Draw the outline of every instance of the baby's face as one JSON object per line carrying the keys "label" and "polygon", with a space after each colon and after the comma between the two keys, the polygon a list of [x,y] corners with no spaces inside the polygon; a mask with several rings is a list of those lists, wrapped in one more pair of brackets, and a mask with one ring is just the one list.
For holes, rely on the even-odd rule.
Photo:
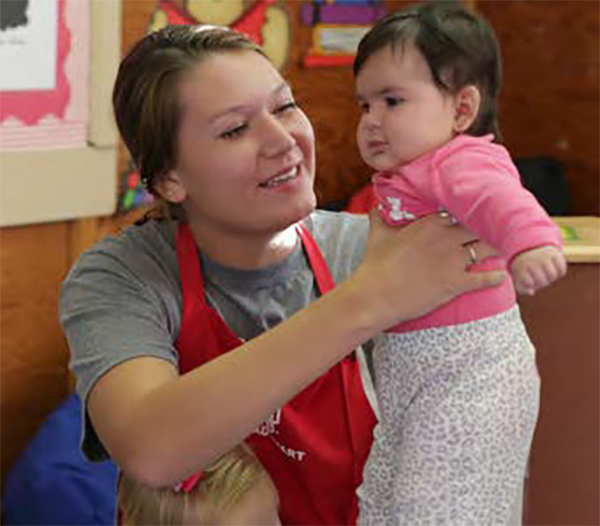
{"label": "baby's face", "polygon": [[440,90],[435,84],[426,60],[412,43],[394,48],[388,46],[379,50],[366,60],[356,79],[357,95],[362,114],[357,132],[357,141],[362,156],[366,163],[378,171],[390,171],[410,162],[431,150],[444,144],[453,137],[456,113],[454,97]]}
{"label": "baby's face", "polygon": [[227,511],[219,524],[223,526],[280,526],[281,524],[278,513],[279,503],[278,496],[275,487],[269,478],[264,477],[231,509]]}

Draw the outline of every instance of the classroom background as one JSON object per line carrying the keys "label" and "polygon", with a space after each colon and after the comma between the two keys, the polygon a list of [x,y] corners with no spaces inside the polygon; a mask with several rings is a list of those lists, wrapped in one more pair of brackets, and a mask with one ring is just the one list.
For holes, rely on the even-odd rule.
{"label": "classroom background", "polygon": [[[317,194],[321,208],[364,212],[370,205],[370,172],[360,158],[354,138],[359,112],[353,91],[352,58],[357,40],[381,15],[412,2],[393,0],[129,0],[2,0],[0,16],[0,217],[1,486],[45,420],[74,389],[68,366],[68,349],[57,318],[59,286],[78,255],[97,240],[133,222],[152,204],[116,134],[109,100],[119,58],[143,33],[170,23],[205,23],[228,25],[255,34],[294,89],[297,100],[313,123],[317,139]],[[523,500],[523,525],[600,525],[599,447],[600,213],[599,109],[600,3],[594,0],[463,0],[486,17],[498,33],[505,70],[499,115],[504,141],[516,160],[524,182],[561,226],[570,267],[568,277],[534,297],[519,301],[537,353],[543,383],[541,408]]]}

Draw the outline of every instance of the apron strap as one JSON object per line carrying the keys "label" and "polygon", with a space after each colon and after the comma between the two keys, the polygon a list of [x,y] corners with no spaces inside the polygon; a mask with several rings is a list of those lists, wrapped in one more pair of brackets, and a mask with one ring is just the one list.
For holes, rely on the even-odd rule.
{"label": "apron strap", "polygon": [[304,225],[298,224],[296,228],[308,256],[309,262],[315,276],[319,290],[322,295],[334,288],[334,283],[329,269],[322,253],[313,237]]}
{"label": "apron strap", "polygon": [[[182,286],[184,295],[186,294],[186,287],[195,293],[200,293],[203,298],[204,289],[201,275],[200,260],[198,257],[197,249],[190,227],[186,222],[178,226],[177,239],[177,251],[178,261],[186,264],[179,264]],[[184,304],[186,298],[184,297]]]}
{"label": "apron strap", "polygon": [[206,303],[201,268],[196,245],[189,224],[179,224],[176,243],[183,297],[183,307],[180,332],[176,344],[179,351],[179,369],[181,373],[186,373],[206,362],[218,357],[222,353],[239,346],[242,342],[227,326],[219,314]]}
{"label": "apron strap", "polygon": [[189,226],[187,223],[183,223],[178,226],[176,245],[183,299],[183,307],[181,323],[180,327],[193,327],[197,321],[198,311],[205,306],[204,289],[199,258],[196,245]]}
{"label": "apron strap", "polygon": [[[365,441],[365,419],[368,423],[369,429],[373,429],[376,422],[375,416],[371,409],[361,382],[356,379],[357,358],[355,349],[340,363],[341,378],[344,388],[345,395],[344,400],[344,407],[349,430],[350,445],[354,462],[354,481],[357,488],[362,481],[362,472],[371,443],[370,436]],[[303,224],[296,226],[307,254],[321,294],[325,293],[334,287],[334,282],[324,257],[313,237]],[[349,524],[356,524],[358,513],[358,502],[355,495],[349,511]],[[355,418],[357,411],[364,418]]]}

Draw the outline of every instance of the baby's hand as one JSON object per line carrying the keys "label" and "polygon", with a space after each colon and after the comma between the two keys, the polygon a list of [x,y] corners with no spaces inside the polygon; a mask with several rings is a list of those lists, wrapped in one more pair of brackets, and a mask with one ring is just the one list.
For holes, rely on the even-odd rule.
{"label": "baby's hand", "polygon": [[565,275],[567,266],[566,262],[562,253],[559,249],[553,246],[544,246],[520,253],[513,260],[510,267],[510,271],[515,285],[516,290],[519,294],[532,295],[537,291],[549,285],[561,277]]}

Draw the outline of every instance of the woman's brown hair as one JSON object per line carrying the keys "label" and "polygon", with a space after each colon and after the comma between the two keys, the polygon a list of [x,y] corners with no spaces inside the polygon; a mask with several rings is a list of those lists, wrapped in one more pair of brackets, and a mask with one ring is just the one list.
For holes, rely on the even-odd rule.
{"label": "woman's brown hair", "polygon": [[177,139],[182,110],[178,104],[177,87],[181,75],[195,67],[203,59],[212,54],[250,50],[265,55],[258,45],[243,34],[223,27],[183,25],[173,25],[149,34],[136,43],[120,64],[113,91],[113,108],[118,129],[145,186],[159,200],[159,205],[166,205],[156,190],[156,183],[176,165]]}

